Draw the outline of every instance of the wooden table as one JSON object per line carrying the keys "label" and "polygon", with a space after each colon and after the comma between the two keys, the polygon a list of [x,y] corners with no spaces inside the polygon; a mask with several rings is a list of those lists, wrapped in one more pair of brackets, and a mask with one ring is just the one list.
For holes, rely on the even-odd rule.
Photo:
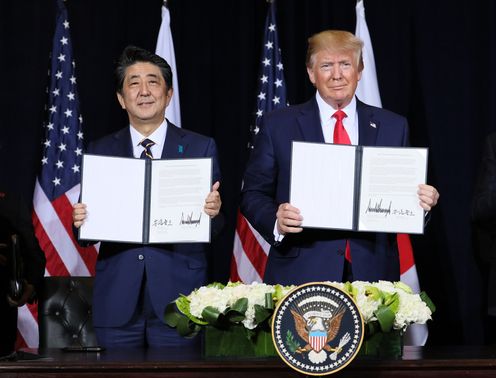
{"label": "wooden table", "polygon": [[[299,377],[304,376],[290,369],[280,358],[254,359],[225,359],[203,358],[199,352],[172,349],[162,349],[158,350],[110,350],[99,353],[71,353],[58,350],[25,350],[31,353],[37,353],[45,358],[37,360],[0,362],[0,377],[86,377],[134,377],[138,378],[155,377],[178,377],[182,378],[197,377],[253,377],[260,378]],[[403,358],[394,360],[360,358],[356,359],[347,367],[333,376],[339,377],[404,377],[408,378],[439,377],[496,377],[496,347],[405,347]]]}

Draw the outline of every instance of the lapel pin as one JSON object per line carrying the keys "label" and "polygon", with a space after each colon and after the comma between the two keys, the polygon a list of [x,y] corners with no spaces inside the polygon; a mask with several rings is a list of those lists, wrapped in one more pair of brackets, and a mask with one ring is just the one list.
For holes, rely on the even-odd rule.
{"label": "lapel pin", "polygon": [[369,125],[374,128],[376,128],[377,127],[375,123],[374,122],[370,122]]}

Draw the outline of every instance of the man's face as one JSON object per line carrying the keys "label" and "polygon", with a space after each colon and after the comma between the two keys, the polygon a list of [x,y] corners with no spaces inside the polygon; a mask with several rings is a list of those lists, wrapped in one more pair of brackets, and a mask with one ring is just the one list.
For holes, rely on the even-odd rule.
{"label": "man's face", "polygon": [[158,126],[163,122],[165,110],[171,100],[172,94],[172,89],[168,89],[159,67],[151,63],[145,62],[139,62],[127,67],[122,89],[122,93],[116,93],[121,107],[127,111],[131,125],[138,128],[144,125]]}
{"label": "man's face", "polygon": [[321,50],[314,55],[312,68],[307,68],[310,81],[314,84],[322,98],[335,109],[342,108],[349,104],[355,93],[356,88],[361,77],[361,71],[358,70],[358,62],[353,52],[332,52],[325,50]]}

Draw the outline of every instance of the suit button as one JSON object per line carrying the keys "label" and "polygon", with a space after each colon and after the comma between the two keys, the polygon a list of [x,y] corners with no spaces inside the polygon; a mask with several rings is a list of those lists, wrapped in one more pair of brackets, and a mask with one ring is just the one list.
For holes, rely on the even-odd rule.
{"label": "suit button", "polygon": [[144,258],[144,257],[141,253],[140,255],[139,253],[138,258],[140,261],[145,259]]}
{"label": "suit button", "polygon": [[344,255],[344,250],[340,249],[338,249],[337,252],[337,254],[341,256]]}

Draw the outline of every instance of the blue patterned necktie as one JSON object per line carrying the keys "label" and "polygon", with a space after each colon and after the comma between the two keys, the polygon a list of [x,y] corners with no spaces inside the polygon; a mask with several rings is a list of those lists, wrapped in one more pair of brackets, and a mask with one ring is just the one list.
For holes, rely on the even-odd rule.
{"label": "blue patterned necktie", "polygon": [[144,149],[140,156],[141,159],[153,159],[153,158],[151,147],[156,143],[147,138],[140,142],[140,143],[144,148]]}

